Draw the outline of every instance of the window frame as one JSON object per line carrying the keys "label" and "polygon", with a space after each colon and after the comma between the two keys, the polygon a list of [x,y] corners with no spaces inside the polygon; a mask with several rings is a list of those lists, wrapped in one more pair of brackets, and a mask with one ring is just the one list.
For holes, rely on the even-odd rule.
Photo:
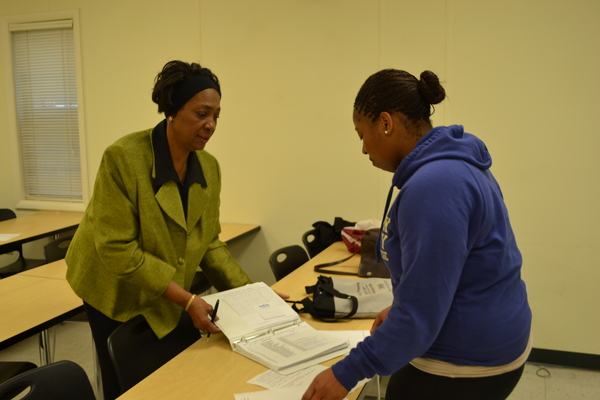
{"label": "window frame", "polygon": [[[63,11],[7,16],[2,16],[0,29],[3,37],[3,57],[5,64],[5,78],[7,91],[8,123],[10,143],[13,155],[12,163],[13,167],[12,172],[15,179],[14,190],[17,209],[38,210],[67,211],[84,212],[89,200],[87,161],[87,149],[85,143],[85,129],[81,53],[81,47],[78,10],[65,10]],[[62,201],[55,201],[26,199],[24,185],[18,129],[16,97],[14,75],[11,33],[9,29],[9,24],[21,24],[54,21],[72,19],[75,59],[76,84],[78,111],[78,126],[80,153],[80,163],[82,194],[82,200]]]}

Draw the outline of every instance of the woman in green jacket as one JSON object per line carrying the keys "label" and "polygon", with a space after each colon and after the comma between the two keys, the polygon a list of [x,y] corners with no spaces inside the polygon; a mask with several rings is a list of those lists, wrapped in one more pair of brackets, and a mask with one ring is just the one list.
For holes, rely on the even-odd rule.
{"label": "woman in green jacket", "polygon": [[213,333],[220,331],[209,319],[213,307],[188,291],[199,264],[214,287],[221,291],[252,282],[220,240],[219,203],[221,176],[218,161],[203,149],[215,131],[220,111],[221,92],[218,79],[210,70],[195,63],[190,64],[180,61],[170,61],[156,77],[152,98],[166,118],[153,128],[125,136],[106,149],[98,172],[93,195],[84,217],[70,245],[66,260],[68,267],[67,278],[75,293],[82,298],[90,323],[101,367],[105,400],[119,396],[118,382],[108,353],[106,339],[122,323],[141,314],[160,339],[177,326],[183,309],[189,313],[196,329]]}

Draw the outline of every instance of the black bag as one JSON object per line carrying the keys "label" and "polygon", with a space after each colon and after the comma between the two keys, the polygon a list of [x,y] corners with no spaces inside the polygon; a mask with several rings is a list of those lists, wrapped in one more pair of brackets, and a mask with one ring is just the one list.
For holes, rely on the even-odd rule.
{"label": "black bag", "polygon": [[[305,287],[307,294],[312,294],[312,300],[308,297],[298,302],[294,302],[293,309],[298,312],[306,312],[315,318],[328,322],[334,322],[339,319],[354,318],[373,318],[381,311],[392,304],[393,298],[391,280],[383,278],[353,279],[319,276],[315,285]],[[299,310],[298,303],[304,307]]]}
{"label": "black bag", "polygon": [[383,261],[381,260],[377,263],[375,254],[376,250],[376,243],[379,233],[379,229],[372,229],[367,231],[365,235],[361,239],[361,259],[358,271],[358,276],[363,277],[369,277],[390,278],[390,274],[389,270]]}
{"label": "black bag", "polygon": [[347,221],[339,217],[335,217],[333,225],[327,222],[323,221],[318,221],[312,224],[313,228],[318,232],[317,237],[322,247],[325,248],[338,241],[342,241],[341,232],[343,228],[348,226],[352,226],[356,223]]}

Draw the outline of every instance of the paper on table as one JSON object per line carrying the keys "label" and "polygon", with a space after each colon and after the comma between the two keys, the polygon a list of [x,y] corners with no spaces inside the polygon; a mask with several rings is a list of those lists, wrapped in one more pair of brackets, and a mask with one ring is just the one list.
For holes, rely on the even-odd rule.
{"label": "paper on table", "polygon": [[338,331],[330,330],[320,330],[320,332],[324,332],[331,336],[341,339],[347,340],[349,344],[348,354],[352,348],[356,347],[358,343],[362,342],[366,337],[370,336],[370,332],[367,330],[336,330]]}
{"label": "paper on table", "polygon": [[[309,367],[288,375],[283,375],[271,370],[258,375],[246,382],[248,383],[263,387],[267,389],[285,389],[295,387],[307,389],[317,375],[328,368],[328,367],[321,365],[314,365],[316,366]],[[354,392],[357,388],[361,387],[367,383],[370,379],[366,378],[357,383],[357,384],[350,392],[350,393]]]}
{"label": "paper on table", "polygon": [[248,381],[246,382],[248,383],[263,387],[267,389],[275,389],[295,387],[301,387],[305,389],[309,386],[313,379],[321,372],[327,369],[328,367],[321,365],[316,365],[309,367],[288,375],[283,375],[271,370],[267,371],[256,376]]}
{"label": "paper on table", "polygon": [[[295,388],[278,389],[261,391],[238,394],[234,394],[235,400],[283,400],[281,399],[290,400],[301,400],[305,390],[301,388],[293,387]],[[343,399],[347,400],[347,398]]]}
{"label": "paper on table", "polygon": [[[267,389],[275,389],[293,387],[303,387],[306,389],[317,375],[329,367],[321,365],[315,365],[290,374],[284,375],[272,370],[267,371],[254,377],[246,382],[248,383],[263,387]],[[350,346],[349,351],[370,334],[369,330],[346,330],[330,331],[322,330],[319,332],[324,332],[332,336],[348,341]],[[352,392],[367,383],[370,379],[364,379],[357,384],[351,391]]]}
{"label": "paper on table", "polygon": [[285,328],[275,332],[257,337],[252,340],[238,342],[234,350],[266,366],[283,374],[289,374],[312,365],[314,365],[347,353],[348,340],[336,338],[313,328],[305,322],[302,323]]}
{"label": "paper on table", "polygon": [[20,234],[16,233],[18,234],[0,234],[0,242],[3,241],[7,241],[13,239],[15,237],[19,236]]}

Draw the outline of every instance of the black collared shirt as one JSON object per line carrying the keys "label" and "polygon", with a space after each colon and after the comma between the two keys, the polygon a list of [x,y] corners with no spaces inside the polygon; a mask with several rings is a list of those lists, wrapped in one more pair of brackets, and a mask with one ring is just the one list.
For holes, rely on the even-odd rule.
{"label": "black collared shirt", "polygon": [[193,183],[197,183],[204,187],[208,187],[206,181],[202,168],[195,151],[190,152],[188,157],[186,174],[183,184],[180,180],[173,163],[166,135],[166,120],[162,120],[152,131],[152,140],[154,152],[155,172],[155,182],[154,180],[155,193],[164,184],[172,180],[177,183],[182,203],[184,214],[187,219],[187,206],[189,189]]}

